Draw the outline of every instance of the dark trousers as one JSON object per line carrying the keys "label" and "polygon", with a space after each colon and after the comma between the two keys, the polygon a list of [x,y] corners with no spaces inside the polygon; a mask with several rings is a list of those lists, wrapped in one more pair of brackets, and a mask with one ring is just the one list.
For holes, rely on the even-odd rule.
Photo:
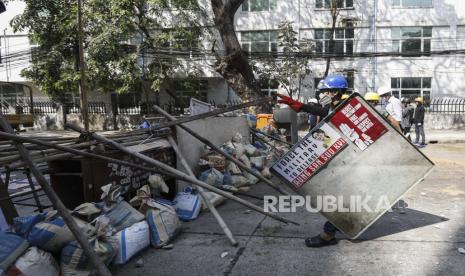
{"label": "dark trousers", "polygon": [[423,124],[419,125],[420,124],[415,124],[415,130],[416,136],[415,143],[418,143],[420,139],[420,135],[421,137],[421,144],[425,144],[425,139],[424,126]]}
{"label": "dark trousers", "polygon": [[[403,129],[402,127],[402,132],[405,136],[406,135],[410,133],[411,127],[405,127]],[[411,141],[411,139],[410,135],[409,135],[406,137],[410,140],[408,141]]]}
{"label": "dark trousers", "polygon": [[339,230],[333,225],[333,224],[328,221],[324,224],[324,232],[329,235],[331,236],[335,236],[337,231]]}

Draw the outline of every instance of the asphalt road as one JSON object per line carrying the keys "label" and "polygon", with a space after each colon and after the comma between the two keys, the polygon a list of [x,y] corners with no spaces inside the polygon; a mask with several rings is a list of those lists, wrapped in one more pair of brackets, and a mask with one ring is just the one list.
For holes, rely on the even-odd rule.
{"label": "asphalt road", "polygon": [[[240,205],[230,201],[218,208],[234,234],[241,244],[237,248],[231,247],[228,241],[210,213],[204,213],[194,222],[184,223],[182,232],[173,243],[174,248],[170,250],[149,249],[136,256],[126,265],[114,269],[115,275],[311,275],[465,275],[465,254],[459,253],[458,248],[465,248],[465,144],[431,144],[422,150],[437,164],[434,171],[423,181],[407,194],[404,199],[410,205],[404,209],[396,209],[386,214],[367,230],[359,239],[352,241],[340,235],[340,242],[335,246],[318,249],[305,248],[304,238],[319,232],[325,220],[321,215],[302,211],[284,215],[300,222],[301,226],[285,225],[248,210]],[[275,193],[263,185],[256,185],[251,193],[258,195]],[[145,265],[137,268],[135,263],[141,259]]]}

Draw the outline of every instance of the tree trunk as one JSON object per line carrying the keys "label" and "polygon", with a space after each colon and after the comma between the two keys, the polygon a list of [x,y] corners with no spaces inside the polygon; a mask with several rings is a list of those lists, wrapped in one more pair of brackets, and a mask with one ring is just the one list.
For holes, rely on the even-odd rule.
{"label": "tree trunk", "polygon": [[[243,101],[249,101],[254,100],[260,97],[260,90],[259,83],[256,79],[247,57],[242,50],[234,28],[234,16],[237,10],[244,0],[229,0],[225,3],[221,0],[211,0],[214,16],[215,27],[219,31],[224,47],[224,55],[216,54],[217,61],[214,66],[215,70],[224,77],[228,84],[237,94]],[[271,105],[267,104],[266,106],[257,107],[256,112],[271,112]]]}
{"label": "tree trunk", "polygon": [[[332,55],[331,54],[335,53],[334,41],[334,37],[337,20],[338,14],[339,14],[339,10],[337,7],[337,1],[332,0],[331,6],[331,12],[332,22],[331,33],[328,47],[329,51],[330,52],[326,54]],[[326,67],[325,71],[324,78],[328,75],[330,67],[331,58],[328,56],[326,60]]]}

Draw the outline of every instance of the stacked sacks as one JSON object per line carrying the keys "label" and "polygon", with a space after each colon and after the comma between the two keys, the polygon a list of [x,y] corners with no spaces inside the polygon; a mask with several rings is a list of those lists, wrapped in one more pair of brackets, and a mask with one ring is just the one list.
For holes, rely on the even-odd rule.
{"label": "stacked sacks", "polygon": [[137,195],[130,202],[135,206],[139,206],[139,210],[146,215],[146,221],[147,221],[150,233],[150,242],[153,247],[158,248],[168,245],[170,242],[180,230],[182,225],[171,202],[164,200],[156,200],[152,198],[150,188],[146,185],[137,191]]}
{"label": "stacked sacks", "polygon": [[108,238],[109,242],[117,249],[115,258],[113,261],[114,264],[123,264],[129,261],[134,255],[148,247],[150,244],[150,234],[149,227],[146,221],[137,222],[129,227],[125,228]]}
{"label": "stacked sacks", "polygon": [[[100,216],[94,220],[93,225],[94,223],[93,231],[91,232],[89,241],[92,248],[99,258],[107,265],[109,265],[115,256],[117,250],[116,246],[110,243],[109,239],[112,235],[113,229],[110,222],[110,219],[104,216]],[[65,246],[61,252],[61,275],[91,275],[95,273],[94,269],[91,264],[80,245],[77,241],[72,241]]]}
{"label": "stacked sacks", "polygon": [[[55,253],[60,252],[63,247],[70,241],[74,240],[74,236],[67,226],[62,218],[58,216],[56,211],[52,211],[50,212],[26,217],[14,218],[13,227],[16,233],[27,239],[31,246],[36,246],[46,251]],[[85,222],[77,218],[74,218],[79,228],[88,235],[92,231],[92,227]]]}
{"label": "stacked sacks", "polygon": [[60,269],[58,264],[51,254],[36,247],[29,247],[26,251],[22,256],[18,258],[8,271],[8,276],[18,276],[23,275],[27,276],[32,275],[37,275],[46,276],[44,275],[56,276],[60,275]]}
{"label": "stacked sacks", "polygon": [[12,233],[0,232],[0,272],[2,276],[5,273],[10,265],[24,252],[28,248],[29,244],[27,240],[19,236]]}
{"label": "stacked sacks", "polygon": [[188,186],[184,190],[183,192],[179,192],[176,196],[174,200],[174,204],[176,212],[179,218],[183,221],[190,221],[195,219],[198,217],[201,207],[201,203],[200,196],[197,190],[192,188]]}

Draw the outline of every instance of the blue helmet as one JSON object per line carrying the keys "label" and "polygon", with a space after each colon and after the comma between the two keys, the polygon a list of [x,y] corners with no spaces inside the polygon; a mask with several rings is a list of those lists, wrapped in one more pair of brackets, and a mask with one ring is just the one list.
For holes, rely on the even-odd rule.
{"label": "blue helmet", "polygon": [[346,79],[341,75],[328,75],[323,81],[323,83],[321,85],[320,90],[330,90],[334,89],[345,90],[348,88],[348,83]]}

